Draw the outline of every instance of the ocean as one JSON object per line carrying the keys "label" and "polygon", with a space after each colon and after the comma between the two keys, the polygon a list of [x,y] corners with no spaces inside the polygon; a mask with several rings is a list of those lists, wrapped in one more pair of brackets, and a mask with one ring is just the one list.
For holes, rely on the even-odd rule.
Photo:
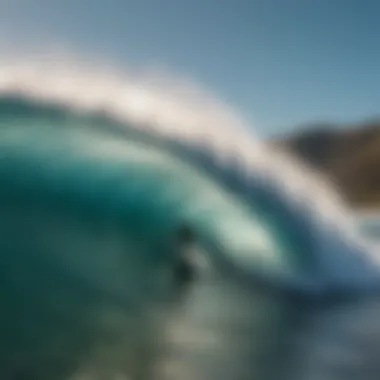
{"label": "ocean", "polygon": [[[363,233],[352,214],[342,206],[340,198],[328,184],[301,164],[278,152],[272,151],[225,107],[180,85],[130,75],[120,78],[115,73],[93,72],[87,66],[44,63],[19,62],[0,67],[0,231],[0,293],[3,310],[0,319],[0,378],[6,380],[119,380],[231,380],[374,380],[380,377],[378,355],[380,351],[379,255],[376,244],[367,235],[377,235],[370,226]],[[175,282],[177,262],[189,258],[177,240],[177,232],[184,224],[195,234],[195,251],[205,258],[206,266],[194,265],[195,276],[186,284]]]}

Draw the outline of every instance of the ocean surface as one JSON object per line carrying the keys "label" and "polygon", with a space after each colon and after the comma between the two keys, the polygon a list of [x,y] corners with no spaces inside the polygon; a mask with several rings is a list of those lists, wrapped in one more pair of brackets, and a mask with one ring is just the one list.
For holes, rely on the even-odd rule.
{"label": "ocean surface", "polygon": [[[172,327],[177,331],[169,350],[161,364],[165,370],[157,379],[197,379],[201,380],[214,379],[226,380],[235,379],[248,380],[252,379],[265,380],[375,380],[380,378],[380,292],[373,292],[372,294],[340,297],[334,296],[315,299],[266,291],[261,288],[247,290],[238,286],[233,286],[220,278],[211,280],[200,280],[193,288],[184,306],[175,317]],[[359,218],[363,235],[380,244],[380,218],[372,216],[370,220]]]}
{"label": "ocean surface", "polygon": [[208,286],[197,288],[198,294],[188,301],[187,307],[178,318],[176,327],[180,329],[161,365],[164,370],[158,379],[218,379],[225,380],[236,379],[247,380],[251,379],[321,380],[377,380],[380,375],[379,357],[380,353],[380,296],[355,297],[342,299],[334,298],[317,301],[312,301],[257,291],[255,295],[250,291],[249,298],[245,298],[234,289],[228,289],[224,286]]}
{"label": "ocean surface", "polygon": [[363,215],[360,216],[358,222],[360,228],[363,235],[372,240],[380,243],[380,217],[379,213],[375,212],[371,213],[370,213]]}
{"label": "ocean surface", "polygon": [[[1,258],[0,295],[4,310],[0,325],[0,377],[5,380],[66,380],[62,373],[78,366],[72,348],[84,355],[86,365],[80,364],[76,380],[117,380],[137,371],[132,380],[376,380],[380,377],[380,272],[377,266],[380,260],[376,246],[377,227],[365,225],[352,236],[349,214],[339,207],[339,200],[323,181],[257,140],[224,107],[199,96],[198,92],[147,78],[127,77],[124,82],[113,75],[90,74],[87,68],[77,71],[57,65],[51,70],[25,63],[3,67],[0,85],[0,158]],[[179,294],[172,280],[174,234],[184,221],[198,234],[200,245],[210,261]],[[172,303],[162,301],[174,293],[178,296]]]}

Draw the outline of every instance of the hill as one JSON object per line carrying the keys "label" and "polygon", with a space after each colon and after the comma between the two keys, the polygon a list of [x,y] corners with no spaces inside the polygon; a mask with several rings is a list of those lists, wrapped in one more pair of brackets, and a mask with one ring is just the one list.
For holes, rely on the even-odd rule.
{"label": "hill", "polygon": [[351,204],[358,208],[367,208],[380,207],[380,120],[346,127],[330,125],[316,125],[305,128],[300,132],[287,136],[282,136],[272,141],[275,145],[285,149],[305,160],[311,165],[329,176],[338,186]]}

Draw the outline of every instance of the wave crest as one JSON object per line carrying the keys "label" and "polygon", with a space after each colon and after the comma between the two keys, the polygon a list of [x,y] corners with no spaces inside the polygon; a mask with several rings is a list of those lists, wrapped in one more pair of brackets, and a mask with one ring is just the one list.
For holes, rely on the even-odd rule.
{"label": "wave crest", "polygon": [[239,117],[227,105],[217,101],[206,92],[190,82],[151,72],[143,72],[102,70],[80,60],[64,59],[37,60],[24,60],[0,62],[0,97],[6,98],[16,95],[22,98],[35,102],[66,107],[72,111],[89,115],[101,113],[117,121],[134,125],[137,129],[159,137],[167,141],[174,141],[187,148],[204,151],[213,156],[221,167],[237,172],[249,192],[253,182],[261,181],[264,187],[268,184],[278,190],[278,195],[298,209],[307,214],[317,228],[316,232],[321,233],[319,243],[321,250],[331,250],[330,239],[324,239],[326,230],[333,231],[338,236],[344,236],[345,242],[355,246],[373,262],[379,263],[377,249],[362,238],[356,226],[355,217],[342,198],[328,181],[287,154],[269,148],[266,143],[257,138],[247,123]]}

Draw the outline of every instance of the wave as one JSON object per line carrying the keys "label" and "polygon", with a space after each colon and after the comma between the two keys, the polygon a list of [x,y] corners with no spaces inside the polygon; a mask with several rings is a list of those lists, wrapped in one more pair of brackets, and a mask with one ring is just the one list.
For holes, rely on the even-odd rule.
{"label": "wave", "polygon": [[[35,171],[41,170],[43,161],[51,163],[44,166],[45,176],[71,178],[71,192],[85,186],[81,161],[91,159],[94,165],[93,184],[103,196],[108,191],[105,172],[121,178],[127,173],[126,181],[147,186],[146,196],[139,199],[142,209],[148,207],[151,217],[157,210],[155,228],[159,225],[168,227],[164,234],[176,223],[187,222],[197,231],[207,249],[214,252],[214,258],[250,278],[259,277],[298,289],[308,291],[326,289],[354,290],[377,286],[380,278],[378,272],[379,258],[376,247],[361,236],[353,214],[330,183],[312,170],[283,152],[275,151],[252,133],[252,129],[228,107],[189,82],[166,75],[140,72],[121,73],[110,70],[103,70],[75,61],[60,59],[43,61],[21,60],[0,63],[0,122],[2,126],[0,137],[1,149],[9,155],[28,157],[27,163],[35,162]],[[135,194],[136,186],[122,185],[123,195],[127,200],[129,192]]]}

